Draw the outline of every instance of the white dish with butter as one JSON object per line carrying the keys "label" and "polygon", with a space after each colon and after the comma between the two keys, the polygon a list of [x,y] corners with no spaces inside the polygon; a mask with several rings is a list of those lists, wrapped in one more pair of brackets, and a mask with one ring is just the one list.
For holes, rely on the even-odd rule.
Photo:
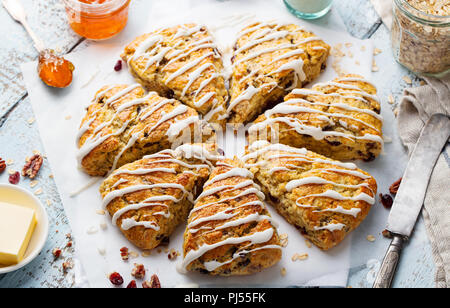
{"label": "white dish with butter", "polygon": [[[19,269],[26,265],[36,258],[43,248],[47,239],[49,226],[48,217],[45,209],[41,202],[31,193],[21,187],[7,184],[0,184],[0,210],[3,214],[0,220],[4,219],[2,225],[4,230],[0,227],[1,232],[0,237],[0,244],[4,245],[0,249],[0,259],[7,260],[11,263],[14,263],[17,255],[20,260],[17,264],[9,265],[0,264],[0,274],[8,273]],[[4,221],[6,215],[10,216],[14,223]],[[21,247],[24,252],[23,258],[20,256],[21,252]],[[34,218],[37,224],[33,227]],[[11,223],[8,227],[4,228],[7,223]],[[26,242],[30,236],[29,243]],[[8,234],[4,233],[6,229]]]}

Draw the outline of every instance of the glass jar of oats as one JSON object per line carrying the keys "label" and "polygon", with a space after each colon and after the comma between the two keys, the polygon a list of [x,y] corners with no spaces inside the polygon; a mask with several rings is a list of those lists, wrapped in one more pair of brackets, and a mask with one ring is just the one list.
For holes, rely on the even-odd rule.
{"label": "glass jar of oats", "polygon": [[395,57],[398,62],[416,74],[441,77],[450,72],[450,1],[446,0],[394,0],[394,21],[392,27],[392,44]]}

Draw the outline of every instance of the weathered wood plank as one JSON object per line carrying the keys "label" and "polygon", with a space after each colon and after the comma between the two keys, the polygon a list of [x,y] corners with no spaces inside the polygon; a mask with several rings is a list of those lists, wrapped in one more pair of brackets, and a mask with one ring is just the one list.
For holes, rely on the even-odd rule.
{"label": "weathered wood plank", "polygon": [[[45,160],[37,179],[38,185],[33,188],[30,187],[30,180],[22,178],[19,185],[32,192],[42,188],[43,194],[37,196],[46,206],[50,222],[49,238],[41,254],[31,263],[21,270],[5,275],[0,276],[0,287],[71,287],[73,283],[73,273],[71,270],[67,275],[62,272],[62,261],[72,258],[73,254],[72,249],[64,249],[62,258],[54,260],[52,250],[57,247],[64,248],[67,244],[66,234],[71,232],[70,226],[65,213],[54,181],[50,176],[52,172],[47,160]],[[14,163],[6,168],[20,171],[24,164],[26,157],[31,156],[35,150],[44,153],[36,123],[32,121],[34,116],[28,98],[19,104],[9,116],[0,129],[0,157],[6,160],[12,159]],[[8,172],[4,172],[0,177],[0,183],[8,183]],[[51,205],[46,205],[48,199]]]}
{"label": "weathered wood plank", "polygon": [[[34,50],[32,42],[21,25],[15,22],[9,15],[2,5],[0,5],[0,19],[1,23],[0,40],[1,44],[0,51],[0,119],[18,101],[25,95],[26,90],[23,84],[20,68],[20,64],[34,60],[39,54]],[[65,53],[81,39],[70,28],[66,20],[66,14],[61,0],[48,0],[44,1],[36,0],[21,0],[29,15],[28,19],[31,26],[48,47]]]}
{"label": "weathered wood plank", "polygon": [[[63,275],[61,268],[62,260],[54,261],[51,252],[54,247],[64,247],[67,242],[65,236],[70,230],[54,181],[49,177],[51,170],[46,162],[38,179],[40,184],[34,188],[43,187],[44,193],[39,197],[42,201],[51,200],[52,205],[47,208],[52,226],[47,244],[40,256],[31,264],[22,270],[0,277],[0,287],[69,287],[73,285],[73,274]],[[392,93],[399,99],[404,88],[408,86],[401,78],[408,74],[418,85],[418,80],[395,62],[390,51],[389,31],[383,26],[378,26],[379,19],[368,0],[335,1],[335,9],[340,13],[350,33],[355,36],[361,38],[372,36],[377,47],[384,51],[376,59],[380,71],[373,76],[373,81],[378,85],[381,99],[387,102],[387,96]],[[22,98],[25,92],[20,75],[19,63],[33,60],[37,55],[21,26],[13,22],[0,5],[0,23],[2,31],[0,35],[2,42],[0,49],[0,118],[13,105]],[[30,156],[33,150],[43,151],[36,123],[30,125],[28,121],[33,115],[28,99],[25,97],[0,125],[0,144],[8,145],[0,147],[0,157],[12,159],[16,162],[11,168],[21,169],[26,156]],[[69,28],[65,21],[65,14],[59,0],[21,0],[30,12],[30,23],[49,46],[67,51],[80,39]],[[395,283],[396,287],[432,287],[434,270],[430,246],[426,239],[426,235],[422,219],[417,228],[413,242],[417,239],[424,240],[423,245],[411,245],[406,248]],[[367,280],[368,268],[352,271],[348,284],[354,287],[370,287],[371,283]],[[29,180],[22,180],[20,185],[30,190]],[[0,176],[0,182],[7,182],[7,173]],[[66,259],[72,257],[72,253],[68,251],[63,254]],[[141,2],[146,0],[135,0]]]}

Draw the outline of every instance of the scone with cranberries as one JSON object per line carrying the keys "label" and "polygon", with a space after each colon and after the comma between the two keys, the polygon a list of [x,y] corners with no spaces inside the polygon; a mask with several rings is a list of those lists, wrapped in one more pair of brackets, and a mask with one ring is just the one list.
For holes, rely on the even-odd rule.
{"label": "scone with cranberries", "polygon": [[153,32],[139,36],[125,48],[122,58],[127,62],[130,70],[136,80],[149,90],[158,92],[161,96],[175,98],[194,109],[203,116],[204,120],[222,125],[226,122],[226,104],[228,96],[223,75],[223,66],[222,57],[209,31],[205,26],[193,24],[185,24],[157,30]]}
{"label": "scone with cranberries", "polygon": [[104,207],[111,215],[113,224],[117,226],[131,243],[142,249],[151,249],[157,247],[161,242],[166,241],[178,225],[186,220],[193,205],[193,200],[200,192],[204,182],[208,179],[211,170],[217,160],[222,158],[216,151],[214,145],[196,144],[192,145],[186,144],[174,150],[166,150],[145,157],[133,163],[126,165],[112,173],[103,183],[100,188]]}
{"label": "scone with cranberries", "polygon": [[232,61],[232,76],[230,84],[230,93],[231,99],[227,108],[228,122],[233,123],[247,123],[252,121],[270,106],[279,102],[290,90],[302,87],[316,78],[325,69],[330,47],[322,39],[294,24],[279,24],[275,22],[257,22],[243,29],[240,33],[235,46]]}
{"label": "scone with cranberries", "polygon": [[77,155],[80,167],[91,176],[104,176],[117,168],[141,158],[145,155],[155,153],[164,149],[169,149],[185,143],[200,142],[207,142],[213,135],[211,129],[201,121],[197,112],[193,109],[180,103],[176,100],[161,97],[154,92],[146,94],[141,86],[137,85],[116,85],[104,87],[98,92],[89,107],[80,127],[77,139],[79,150]]}
{"label": "scone with cranberries", "polygon": [[249,147],[247,155],[243,158],[247,166],[254,175],[256,182],[261,185],[263,191],[268,198],[268,202],[290,223],[296,227],[307,239],[323,250],[331,249],[337,245],[365,219],[374,203],[377,190],[377,183],[371,175],[359,169],[353,163],[342,163],[303,149],[295,148],[280,144],[271,144],[259,140]]}
{"label": "scone with cranberries", "polygon": [[222,160],[218,162],[209,179],[205,184],[203,191],[197,199],[194,207],[190,214],[187,228],[184,235],[184,242],[183,246],[184,254],[183,266],[185,270],[214,275],[226,276],[237,275],[247,275],[259,272],[277,263],[281,257],[281,249],[278,234],[271,217],[263,202],[264,196],[259,187],[253,181],[253,176],[237,158],[233,160]]}
{"label": "scone with cranberries", "polygon": [[384,142],[382,132],[383,120],[380,114],[380,104],[376,96],[377,91],[374,85],[359,75],[345,75],[330,82],[317,84],[311,89],[296,89],[286,96],[285,101],[257,118],[253,125],[249,129],[249,144],[256,140],[267,140],[273,143],[281,143],[299,148],[305,148],[328,157],[340,160],[356,160],[373,161],[382,151]]}

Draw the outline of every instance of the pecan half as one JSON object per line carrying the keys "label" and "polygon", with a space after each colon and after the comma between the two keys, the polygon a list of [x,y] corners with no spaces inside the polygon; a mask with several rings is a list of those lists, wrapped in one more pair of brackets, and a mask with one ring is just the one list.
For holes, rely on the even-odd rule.
{"label": "pecan half", "polygon": [[161,285],[158,277],[155,273],[154,276],[153,274],[149,283],[149,281],[145,281],[142,283],[142,287],[145,288],[161,288]]}
{"label": "pecan half", "polygon": [[37,175],[43,163],[43,158],[41,155],[37,154],[28,159],[22,171],[22,176],[27,177],[27,175],[30,179],[34,179]]}
{"label": "pecan half", "polygon": [[389,189],[390,193],[394,195],[397,194],[398,191],[402,181],[402,178],[400,178],[400,179],[396,181],[396,182],[391,185]]}

